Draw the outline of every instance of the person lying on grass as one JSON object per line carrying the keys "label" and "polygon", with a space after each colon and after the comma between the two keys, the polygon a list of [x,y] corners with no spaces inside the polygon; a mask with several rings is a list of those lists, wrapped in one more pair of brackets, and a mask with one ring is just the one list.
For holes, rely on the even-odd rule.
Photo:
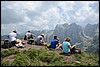
{"label": "person lying on grass", "polygon": [[16,42],[18,42],[14,45],[18,48],[24,48],[23,42],[19,39],[16,39]]}

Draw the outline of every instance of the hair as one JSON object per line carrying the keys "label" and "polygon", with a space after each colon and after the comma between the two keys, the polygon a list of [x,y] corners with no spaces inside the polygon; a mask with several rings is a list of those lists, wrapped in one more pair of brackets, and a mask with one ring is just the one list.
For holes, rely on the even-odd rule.
{"label": "hair", "polygon": [[17,31],[15,30],[12,32],[17,33]]}
{"label": "hair", "polygon": [[30,32],[29,30],[28,32]]}
{"label": "hair", "polygon": [[54,36],[54,39],[57,39],[57,36]]}
{"label": "hair", "polygon": [[68,38],[64,38],[66,39],[64,40],[69,42],[70,40],[70,38],[66,37]]}
{"label": "hair", "polygon": [[42,37],[44,37],[44,34],[41,34]]}

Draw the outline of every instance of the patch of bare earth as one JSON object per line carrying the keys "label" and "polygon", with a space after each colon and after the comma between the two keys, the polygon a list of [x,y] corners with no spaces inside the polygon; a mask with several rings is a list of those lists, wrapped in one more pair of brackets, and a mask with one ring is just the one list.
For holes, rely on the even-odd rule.
{"label": "patch of bare earth", "polygon": [[2,59],[8,61],[10,62],[14,60],[15,59],[13,59],[15,55],[10,55]]}

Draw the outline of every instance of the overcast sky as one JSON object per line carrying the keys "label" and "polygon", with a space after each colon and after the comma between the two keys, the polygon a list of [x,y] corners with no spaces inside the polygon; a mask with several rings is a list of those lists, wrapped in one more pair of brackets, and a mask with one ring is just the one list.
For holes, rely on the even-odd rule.
{"label": "overcast sky", "polygon": [[45,30],[54,29],[57,24],[61,24],[66,23],[70,24],[72,23],[76,23],[82,26],[86,25],[88,23],[92,24],[99,23],[99,1],[1,1],[1,35],[3,35],[8,34],[14,30],[16,30],[19,32],[17,33],[22,33],[28,30]]}

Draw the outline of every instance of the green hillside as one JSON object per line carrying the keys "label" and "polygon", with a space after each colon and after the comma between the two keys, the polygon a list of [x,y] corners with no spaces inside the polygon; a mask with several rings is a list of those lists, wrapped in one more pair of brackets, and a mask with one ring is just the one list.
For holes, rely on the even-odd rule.
{"label": "green hillside", "polygon": [[99,54],[90,54],[82,51],[82,53],[80,54],[73,54],[70,56],[61,55],[60,53],[63,51],[59,50],[49,50],[48,48],[32,49],[31,48],[27,50],[21,50],[13,48],[10,48],[6,49],[1,49],[1,66],[99,66]]}

